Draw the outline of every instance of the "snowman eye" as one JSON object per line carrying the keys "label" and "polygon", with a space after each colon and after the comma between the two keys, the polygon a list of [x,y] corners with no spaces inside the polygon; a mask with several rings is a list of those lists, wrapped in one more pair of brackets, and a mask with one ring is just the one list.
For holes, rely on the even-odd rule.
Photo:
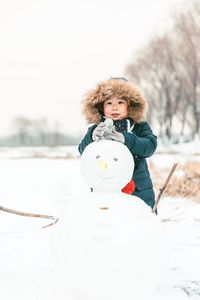
{"label": "snowman eye", "polygon": [[100,157],[100,155],[98,155],[97,154],[96,159],[99,159]]}
{"label": "snowman eye", "polygon": [[116,158],[113,158],[114,161],[118,161],[118,158],[114,157]]}

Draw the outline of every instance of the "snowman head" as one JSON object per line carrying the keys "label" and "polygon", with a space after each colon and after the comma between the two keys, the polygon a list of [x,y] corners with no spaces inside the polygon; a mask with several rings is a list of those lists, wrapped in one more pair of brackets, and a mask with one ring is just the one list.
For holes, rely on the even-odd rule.
{"label": "snowman head", "polygon": [[123,187],[131,180],[133,172],[134,167],[134,163],[133,156],[125,145],[121,143],[113,141],[107,140],[101,140],[101,141],[90,143],[85,149],[82,155],[81,160],[81,170],[83,177],[89,186],[95,190],[93,191],[120,192]]}

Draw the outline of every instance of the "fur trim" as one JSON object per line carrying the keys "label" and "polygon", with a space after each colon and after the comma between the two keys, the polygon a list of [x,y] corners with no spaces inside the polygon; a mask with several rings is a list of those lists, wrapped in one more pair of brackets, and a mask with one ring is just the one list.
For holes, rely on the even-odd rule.
{"label": "fur trim", "polygon": [[129,117],[133,119],[134,123],[139,123],[146,120],[146,116],[147,106],[147,102],[139,89],[133,84],[129,82],[124,80],[114,79],[109,79],[111,80],[106,80],[99,83],[96,88],[86,93],[85,97],[82,102],[83,106],[83,113],[88,123],[92,123],[99,124],[101,121],[103,114],[103,102],[111,97],[117,97],[125,99],[128,103]]}

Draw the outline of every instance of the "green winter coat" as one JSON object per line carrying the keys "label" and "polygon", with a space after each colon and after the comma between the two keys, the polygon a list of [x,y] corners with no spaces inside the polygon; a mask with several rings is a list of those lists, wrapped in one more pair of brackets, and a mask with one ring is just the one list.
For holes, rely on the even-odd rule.
{"label": "green winter coat", "polygon": [[83,100],[83,113],[86,119],[89,124],[95,124],[89,128],[85,136],[79,146],[79,152],[82,154],[86,146],[92,142],[92,133],[94,129],[102,120],[104,114],[103,109],[103,104],[105,100],[115,97],[126,100],[128,104],[128,116],[133,122],[134,126],[131,132],[123,132],[125,139],[125,144],[132,154],[135,162],[135,167],[133,173],[133,179],[136,185],[136,188],[133,194],[144,200],[152,208],[155,202],[155,197],[146,159],[152,155],[155,151],[157,146],[157,140],[146,120],[146,114],[148,106],[147,101],[141,91],[132,83],[122,78],[111,78],[111,79],[102,81],[93,89],[87,92]]}

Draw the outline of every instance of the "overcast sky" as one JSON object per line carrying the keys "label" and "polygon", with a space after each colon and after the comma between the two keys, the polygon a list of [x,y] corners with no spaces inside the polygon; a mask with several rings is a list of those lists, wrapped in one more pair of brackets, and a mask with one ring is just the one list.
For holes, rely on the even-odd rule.
{"label": "overcast sky", "polygon": [[65,132],[76,134],[84,131],[85,127],[84,119],[81,114],[81,106],[80,102],[85,92],[94,87],[96,83],[112,76],[123,76],[126,65],[130,63],[135,52],[142,48],[149,39],[169,26],[170,14],[175,7],[181,4],[182,0],[120,0],[75,0],[71,1],[65,0],[0,0],[0,99],[1,103],[0,114],[0,135],[8,133],[11,128],[11,120],[17,116],[24,116],[35,119],[45,117],[52,123],[58,121]]}

